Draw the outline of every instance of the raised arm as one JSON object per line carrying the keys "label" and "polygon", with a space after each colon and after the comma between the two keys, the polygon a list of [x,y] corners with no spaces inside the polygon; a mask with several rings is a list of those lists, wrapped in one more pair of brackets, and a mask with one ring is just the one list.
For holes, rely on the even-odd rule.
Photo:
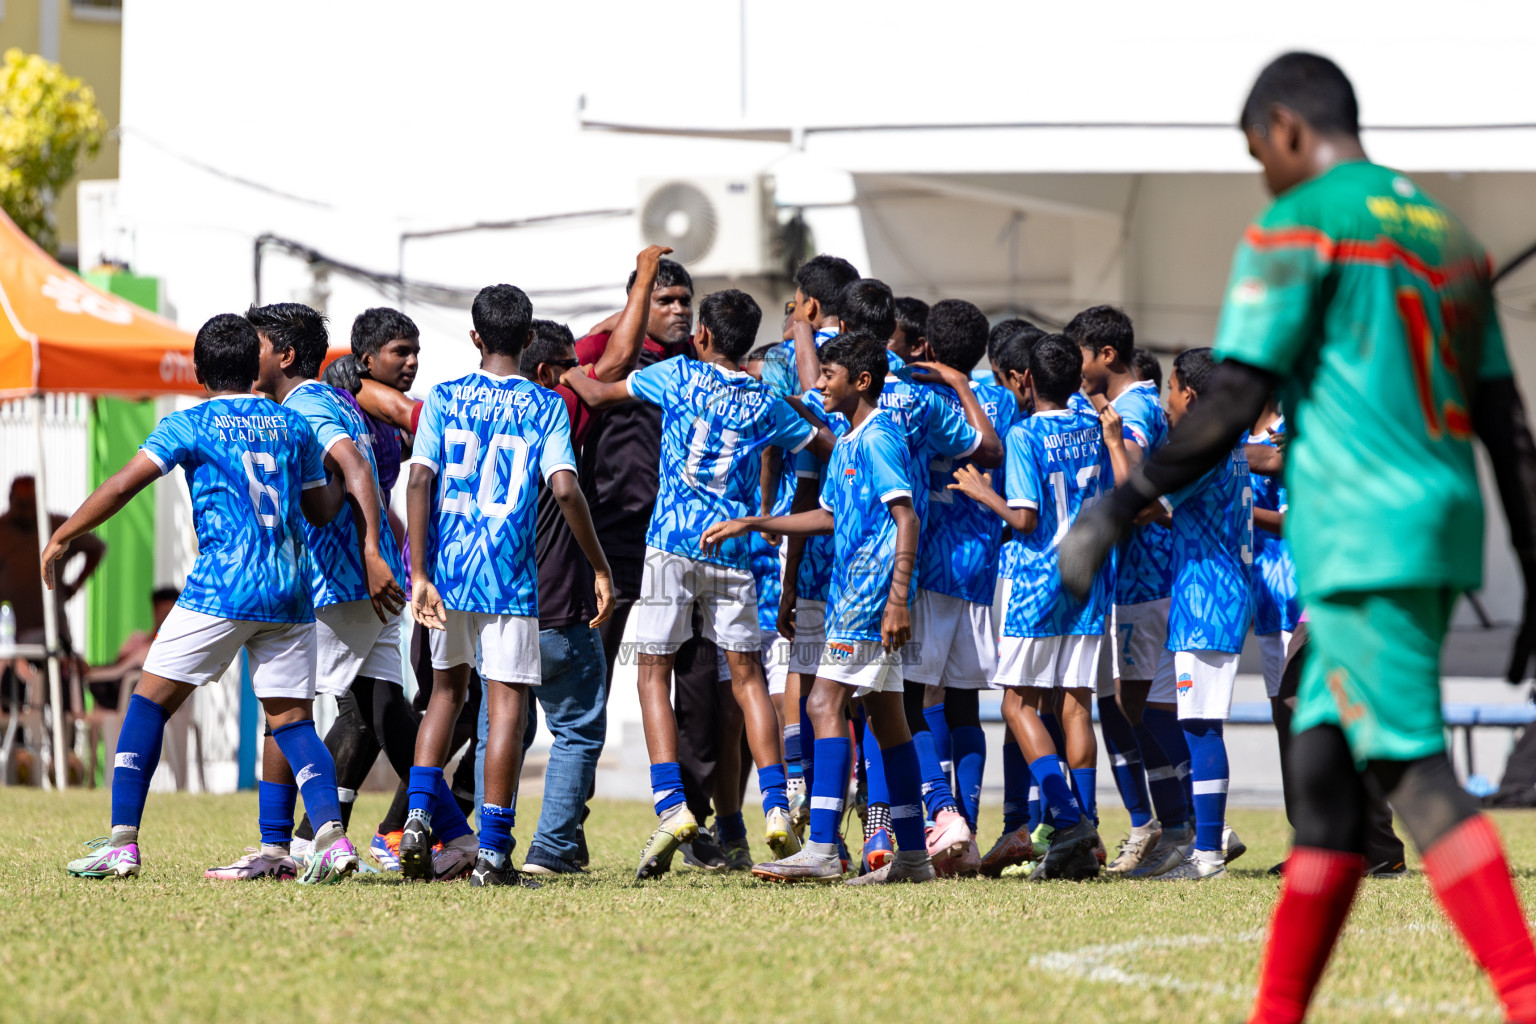
{"label": "raised arm", "polygon": [[356,395],[359,406],[370,415],[406,432],[414,432],[421,403],[393,388],[367,378],[360,380],[360,389]]}
{"label": "raised arm", "polygon": [[41,573],[45,588],[54,589],[54,567],[56,562],[74,543],[111,518],[142,490],[162,475],[161,466],[140,450],[120,469],[93,491],[75,512],[53,534],[41,557]]}
{"label": "raised arm", "polygon": [[811,324],[797,318],[792,323],[791,327],[793,338],[799,389],[802,393],[816,388],[820,375],[820,365],[819,354],[815,341],[815,331]]}
{"label": "raised arm", "polygon": [[611,570],[595,531],[586,500],[578,485],[576,474],[568,470],[554,472],[548,483],[565,520],[594,570],[594,589],[598,605],[596,615],[588,624],[592,627],[597,627],[607,620],[612,613],[614,604],[611,581]]}
{"label": "raised arm", "polygon": [[989,418],[972,391],[968,377],[952,367],[937,363],[909,363],[914,380],[925,383],[940,383],[952,389],[958,396],[966,422],[979,433],[980,439],[977,448],[968,457],[975,463],[987,468],[994,468],[1002,464],[1004,457],[1003,446]]}
{"label": "raised arm", "polygon": [[577,367],[565,372],[561,379],[562,383],[573,391],[581,402],[591,409],[599,410],[635,399],[627,387],[627,379],[610,382],[599,381],[588,376],[583,367]]}
{"label": "raised arm", "polygon": [[630,289],[625,308],[612,328],[608,342],[597,362],[591,366],[590,375],[594,380],[606,383],[622,381],[636,367],[647,331],[652,296],[661,258],[674,250],[653,244],[638,254],[636,261],[636,278]]}
{"label": "raised arm", "polygon": [[340,476],[344,484],[345,499],[352,507],[365,574],[365,581],[374,610],[380,621],[386,622],[403,608],[406,595],[380,552],[380,532],[384,528],[380,494],[373,466],[349,438],[342,438],[332,445],[324,457],[327,469]]}

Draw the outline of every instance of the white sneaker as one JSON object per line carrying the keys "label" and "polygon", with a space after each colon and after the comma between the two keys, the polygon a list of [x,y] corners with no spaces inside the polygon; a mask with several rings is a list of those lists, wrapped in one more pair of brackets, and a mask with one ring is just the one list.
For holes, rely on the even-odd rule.
{"label": "white sneaker", "polygon": [[1130,873],[1130,877],[1136,878],[1158,877],[1180,865],[1192,853],[1194,841],[1194,830],[1191,825],[1179,828],[1165,829],[1157,845],[1140,866]]}
{"label": "white sneaker", "polygon": [[773,853],[777,861],[792,856],[801,851],[801,843],[792,824],[790,813],[784,808],[772,808],[766,814],[765,841]]}
{"label": "white sneaker", "polygon": [[820,882],[834,882],[844,875],[841,859],[834,845],[830,853],[818,852],[808,847],[789,856],[770,862],[756,865],[751,869],[754,876],[768,881],[787,882],[809,881]]}
{"label": "white sneaker", "polygon": [[1115,875],[1125,875],[1134,871],[1147,861],[1160,842],[1163,832],[1160,823],[1154,818],[1144,825],[1132,828],[1129,833],[1121,842],[1117,856],[1105,869],[1107,873]]}
{"label": "white sneaker", "polygon": [[871,885],[905,883],[920,883],[934,880],[936,876],[931,860],[925,854],[919,859],[903,860],[899,851],[897,857],[879,869],[844,881],[845,885]]}
{"label": "white sneaker", "polygon": [[1222,850],[1224,857],[1224,863],[1229,864],[1243,855],[1247,850],[1246,846],[1234,830],[1228,825],[1224,824],[1222,840]]}
{"label": "white sneaker", "polygon": [[1161,879],[1179,881],[1197,881],[1227,877],[1226,866],[1220,859],[1210,860],[1202,858],[1199,851],[1192,851],[1180,864],[1159,876]]}

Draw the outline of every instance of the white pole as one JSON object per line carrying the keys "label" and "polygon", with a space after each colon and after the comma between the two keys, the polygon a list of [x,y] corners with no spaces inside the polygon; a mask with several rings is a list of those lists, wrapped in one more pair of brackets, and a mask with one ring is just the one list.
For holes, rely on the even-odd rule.
{"label": "white pole", "polygon": [[[49,698],[53,708],[52,727],[56,786],[61,793],[66,789],[68,752],[65,746],[64,715],[61,674],[59,662],[60,634],[54,593],[45,591],[43,595],[43,610],[47,668],[49,680]],[[46,548],[51,536],[51,517],[48,510],[46,478],[46,458],[43,429],[44,395],[40,393],[33,396],[33,415],[38,464],[35,471],[36,512],[40,554]],[[56,586],[61,584],[62,580],[56,580]]]}

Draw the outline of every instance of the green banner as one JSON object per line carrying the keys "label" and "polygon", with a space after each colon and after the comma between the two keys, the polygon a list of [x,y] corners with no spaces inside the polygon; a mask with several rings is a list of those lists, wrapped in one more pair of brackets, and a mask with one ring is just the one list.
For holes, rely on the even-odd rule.
{"label": "green banner", "polygon": [[[153,629],[150,595],[155,584],[155,487],[142,491],[120,512],[95,532],[108,546],[106,557],[87,585],[88,606],[86,656],[91,665],[113,663],[120,645],[132,631]],[[89,472],[91,489],[96,488],[131,459],[156,424],[156,402],[98,398],[89,426]]]}

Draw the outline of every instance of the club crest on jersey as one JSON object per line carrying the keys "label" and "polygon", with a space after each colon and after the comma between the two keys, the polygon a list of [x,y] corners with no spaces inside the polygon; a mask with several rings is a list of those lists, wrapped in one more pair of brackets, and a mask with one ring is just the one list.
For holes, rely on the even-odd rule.
{"label": "club crest on jersey", "polygon": [[1186,672],[1179,675],[1176,682],[1176,687],[1178,696],[1182,697],[1187,695],[1191,691],[1193,683],[1192,675]]}
{"label": "club crest on jersey", "polygon": [[840,664],[849,664],[855,652],[855,648],[851,644],[833,641],[826,645],[826,654],[828,658]]}
{"label": "club crest on jersey", "polygon": [[1265,299],[1267,292],[1267,287],[1263,281],[1254,277],[1248,277],[1236,283],[1233,287],[1230,294],[1230,301],[1235,305],[1255,305],[1260,303]]}

